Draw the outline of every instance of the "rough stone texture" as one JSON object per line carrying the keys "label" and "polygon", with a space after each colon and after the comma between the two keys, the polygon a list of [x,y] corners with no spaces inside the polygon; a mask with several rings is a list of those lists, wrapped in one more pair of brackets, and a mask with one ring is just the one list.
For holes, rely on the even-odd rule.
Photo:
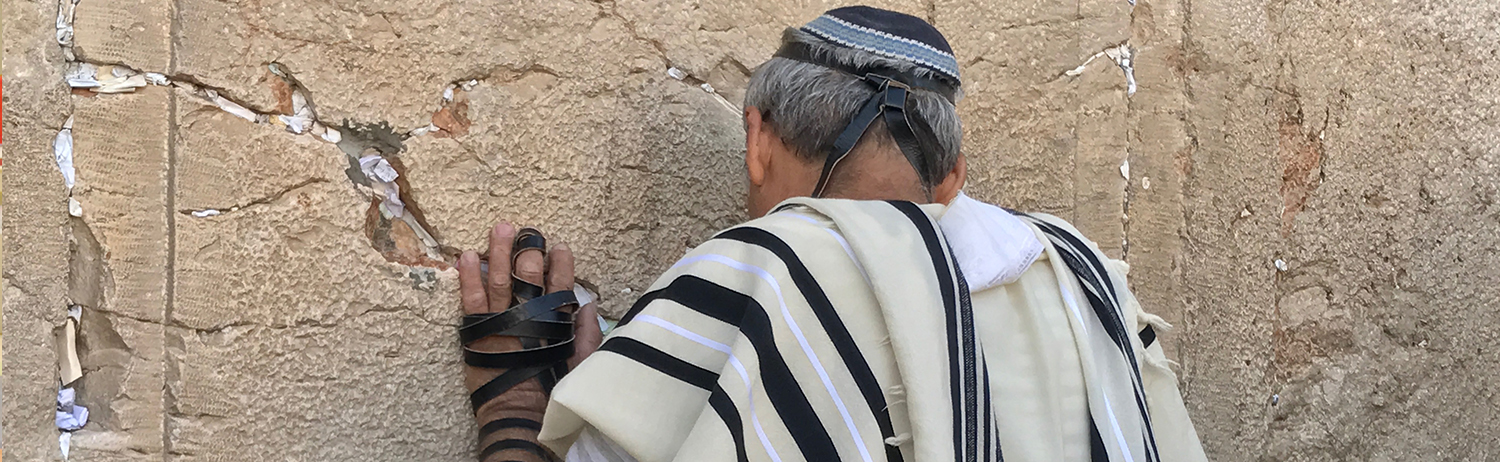
{"label": "rough stone texture", "polygon": [[[1500,206],[1500,4],[1482,0],[1336,2],[1297,0],[1024,0],[1008,3],[938,0],[927,4],[877,3],[931,19],[949,36],[963,66],[967,97],[961,104],[972,195],[1012,207],[1061,214],[1132,266],[1132,283],[1146,306],[1178,327],[1164,339],[1199,431],[1213,460],[1486,460],[1500,457],[1500,370],[1490,360],[1500,348]],[[4,178],[4,412],[7,460],[59,459],[51,412],[57,369],[52,339],[69,301],[83,304],[81,398],[96,418],[73,439],[75,460],[468,460],[474,435],[459,379],[454,271],[389,262],[412,237],[404,224],[384,227],[346,174],[346,155],[331,145],[232,117],[184,92],[151,87],[131,96],[69,97],[53,32],[56,2],[4,0],[5,128],[9,161]],[[84,2],[78,12],[77,50],[82,60],[122,63],[211,86],[260,113],[286,109],[267,63],[280,63],[309,91],[323,123],[387,123],[398,131],[468,119],[467,134],[412,137],[395,156],[408,195],[443,246],[476,249],[497,217],[543,227],[578,253],[581,276],[601,286],[607,312],[617,313],[685,249],[743,217],[740,115],[697,86],[706,81],[736,106],[752,68],[772,52],[781,31],[835,5],[828,2],[523,1],[223,2],[209,0]],[[83,219],[70,219],[50,143],[66,117],[74,114]],[[1134,49],[1138,92],[1128,97],[1122,72],[1108,57],[1095,60],[1075,78],[1064,73],[1121,42]],[[472,79],[479,85],[437,119],[444,85]],[[691,76],[682,83],[665,75],[671,65]],[[225,212],[209,219],[189,215],[205,208]]]}
{"label": "rough stone texture", "polygon": [[55,326],[63,325],[68,290],[69,224],[62,179],[52,159],[52,140],[72,110],[67,90],[62,84],[61,54],[53,42],[57,4],[53,2],[6,2],[3,7],[3,63],[6,148],[4,226],[3,308],[4,348],[4,423],[6,460],[51,460],[58,451],[52,413],[56,403],[57,368],[52,339]]}

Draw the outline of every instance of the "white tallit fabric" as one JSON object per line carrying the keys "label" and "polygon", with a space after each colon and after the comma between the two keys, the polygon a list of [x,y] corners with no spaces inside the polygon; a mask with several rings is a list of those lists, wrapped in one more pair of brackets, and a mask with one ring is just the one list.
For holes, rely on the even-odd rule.
{"label": "white tallit fabric", "polygon": [[[783,210],[724,233],[694,250],[658,280],[596,354],[569,375],[554,392],[542,435],[543,443],[574,461],[678,460],[999,460],[1100,460],[1090,448],[1091,424],[1116,445],[1106,460],[1150,461],[1143,444],[1114,436],[1142,433],[1139,418],[1114,401],[1132,403],[1127,375],[1099,371],[1108,353],[1087,336],[1088,309],[1070,310],[1066,292],[1080,290],[1073,276],[1048,264],[1050,254],[1002,245],[1026,240],[1044,249],[1045,238],[1032,226],[993,206],[899,206],[881,202],[793,199]],[[1202,460],[1201,451],[1157,346],[1155,356],[1145,355],[1146,388],[1159,391],[1150,406],[1179,412],[1166,420],[1173,440],[1162,444],[1162,453],[1198,455],[1168,460]],[[970,321],[963,323],[960,274],[987,279],[988,287],[971,293]],[[970,261],[976,270],[955,268],[948,245],[962,266],[967,254],[989,250],[989,257]],[[976,232],[1009,221],[1003,241]],[[1001,216],[953,217],[946,213],[1005,213]]]}

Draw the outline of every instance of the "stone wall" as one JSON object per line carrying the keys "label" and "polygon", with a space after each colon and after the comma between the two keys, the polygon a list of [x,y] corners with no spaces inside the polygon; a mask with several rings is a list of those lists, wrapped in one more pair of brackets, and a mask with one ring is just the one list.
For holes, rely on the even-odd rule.
{"label": "stone wall", "polygon": [[[516,1],[227,2],[214,0],[83,0],[77,5],[71,51],[56,43],[57,1],[4,0],[4,257],[5,460],[60,459],[52,412],[57,384],[55,340],[70,303],[82,304],[80,401],[95,413],[71,443],[73,460],[472,460],[473,433],[458,368],[456,274],[436,261],[451,249],[480,247],[486,227],[499,217],[543,227],[578,253],[581,276],[601,286],[607,312],[618,313],[683,251],[743,217],[740,100],[750,70],[772,53],[781,30],[837,5],[825,2]],[[1080,0],[935,0],[929,3],[875,2],[930,19],[948,36],[959,56],[968,97],[960,103],[973,196],[1012,207],[1060,214],[1132,266],[1132,284],[1147,307],[1177,326],[1164,339],[1198,430],[1213,460],[1484,460],[1500,456],[1500,284],[1500,4],[1486,0]],[[165,82],[122,94],[71,94],[65,80],[71,60],[161,74]],[[391,160],[411,220],[384,218],[348,157],[376,152]],[[68,215],[68,192],[52,155],[53,139],[71,116],[80,218]],[[274,122],[305,109],[344,135],[337,145]],[[242,108],[250,120],[225,111],[213,96]]]}

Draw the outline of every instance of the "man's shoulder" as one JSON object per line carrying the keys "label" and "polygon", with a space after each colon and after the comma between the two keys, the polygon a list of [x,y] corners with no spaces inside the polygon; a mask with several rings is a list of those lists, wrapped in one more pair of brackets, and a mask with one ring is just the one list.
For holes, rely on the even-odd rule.
{"label": "man's shoulder", "polygon": [[815,233],[824,233],[832,223],[820,215],[792,210],[781,210],[725,228],[715,233],[709,238],[686,252],[672,268],[676,269],[705,260],[704,256],[717,255],[735,258],[740,258],[755,249],[785,247],[802,240]]}
{"label": "man's shoulder", "polygon": [[1078,251],[1087,251],[1091,253],[1107,267],[1114,277],[1123,278],[1129,273],[1129,264],[1121,259],[1117,259],[1105,253],[1095,240],[1090,238],[1070,222],[1060,217],[1051,214],[1039,212],[1017,213],[1023,220],[1028,222],[1048,237],[1049,245],[1055,246],[1061,244]]}
{"label": "man's shoulder", "polygon": [[1055,227],[1081,238],[1086,238],[1075,226],[1066,220],[1058,216],[1043,212],[1014,212],[1016,216],[1037,226],[1048,225]]}
{"label": "man's shoulder", "polygon": [[715,240],[733,240],[744,241],[747,235],[769,235],[784,241],[822,233],[827,229],[835,228],[833,222],[818,212],[809,208],[792,206],[780,208],[761,217],[737,224],[717,232],[706,244]]}

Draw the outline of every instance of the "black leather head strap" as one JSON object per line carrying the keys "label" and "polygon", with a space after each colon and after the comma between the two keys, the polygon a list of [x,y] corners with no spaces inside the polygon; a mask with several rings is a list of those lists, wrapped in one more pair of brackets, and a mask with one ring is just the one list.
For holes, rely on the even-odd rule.
{"label": "black leather head strap", "polygon": [[870,98],[836,139],[827,156],[812,197],[821,197],[836,166],[850,152],[877,117],[882,117],[892,137],[924,182],[938,169],[937,156],[933,152],[939,145],[931,127],[920,117],[908,117],[906,103],[911,89],[916,88],[936,92],[952,101],[957,89],[952,83],[943,79],[924,77],[881,66],[856,67],[817,58],[808,44],[794,42],[785,44],[774,56],[825,67],[857,76],[875,89],[876,93]]}
{"label": "black leather head strap", "polygon": [[910,161],[923,182],[937,169],[936,156],[930,150],[939,146],[929,125],[919,117],[908,117],[905,106],[910,88],[903,83],[881,75],[867,74],[861,77],[876,89],[876,93],[865,104],[835,141],[827,157],[812,197],[821,197],[836,166],[852,149],[877,117],[883,117],[887,128],[898,146]]}

